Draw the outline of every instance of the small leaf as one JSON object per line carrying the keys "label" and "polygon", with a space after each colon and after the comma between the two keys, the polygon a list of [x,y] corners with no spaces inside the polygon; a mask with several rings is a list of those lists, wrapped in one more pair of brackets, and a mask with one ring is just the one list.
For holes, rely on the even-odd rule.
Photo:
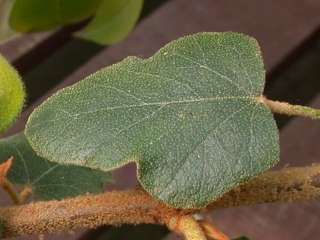
{"label": "small leaf", "polygon": [[12,161],[13,159],[12,157],[10,158],[1,164],[0,165],[0,185],[1,185],[6,177],[8,172],[12,165]]}
{"label": "small leaf", "polygon": [[0,133],[9,127],[21,111],[23,106],[25,96],[24,89],[21,79],[19,75],[16,70],[12,67],[2,55],[0,55]]}
{"label": "small leaf", "polygon": [[181,208],[196,208],[203,207],[241,183],[272,167],[279,159],[278,131],[271,112],[259,99],[263,91],[265,74],[259,48],[255,40],[242,34],[229,33],[202,33],[188,36],[172,42],[164,47],[152,57],[145,60],[133,57],[128,58],[120,63],[102,70],[73,86],[65,89],[50,98],[34,112],[29,119],[26,130],[26,135],[35,151],[47,159],[64,164],[74,164],[107,171],[124,165],[130,162],[137,162],[138,178],[145,190],[155,197],[171,206]]}
{"label": "small leaf", "polygon": [[11,182],[17,184],[31,187],[35,198],[44,200],[53,199],[61,199],[67,197],[74,196],[90,192],[94,193],[103,191],[106,180],[110,178],[109,174],[81,167],[71,166],[64,166],[49,162],[37,156],[33,151],[23,134],[19,134],[12,137],[0,140],[0,162],[11,156],[14,156],[13,165],[7,176]]}
{"label": "small leaf", "polygon": [[65,25],[79,22],[88,18],[94,14],[101,0],[44,0],[16,0],[12,10],[10,18],[10,24],[12,28],[19,32],[41,31],[45,30],[49,30],[53,28]]}
{"label": "small leaf", "polygon": [[9,25],[9,18],[11,11],[12,8],[15,1],[16,0],[0,0],[0,43],[2,43],[11,39],[18,36],[19,34],[12,29],[11,28]]}
{"label": "small leaf", "polygon": [[95,16],[89,24],[81,31],[76,35],[82,38],[96,42],[102,44],[113,44],[121,41],[128,35],[135,25],[140,15],[142,8],[143,4],[143,0],[103,0],[101,3]]}

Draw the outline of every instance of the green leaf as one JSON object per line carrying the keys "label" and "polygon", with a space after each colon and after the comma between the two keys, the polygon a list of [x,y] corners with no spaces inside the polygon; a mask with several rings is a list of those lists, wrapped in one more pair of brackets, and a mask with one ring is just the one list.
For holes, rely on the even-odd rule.
{"label": "green leaf", "polygon": [[9,18],[11,10],[15,1],[13,0],[0,0],[0,43],[2,43],[11,39],[18,36],[19,34],[12,29],[11,28],[9,25]]}
{"label": "green leaf", "polygon": [[241,236],[243,237],[239,237],[232,240],[250,240],[250,239],[244,236]]}
{"label": "green leaf", "polygon": [[4,57],[0,53],[0,133],[7,129],[12,123],[21,111],[23,106],[25,95],[24,91],[24,87],[20,77],[16,70],[10,65]]}
{"label": "green leaf", "polygon": [[79,22],[88,18],[93,15],[96,11],[99,4],[101,0],[44,0],[15,0],[15,3],[11,13],[10,20],[10,24],[12,28],[19,32],[41,31],[45,30],[49,30],[53,28],[65,25]]}
{"label": "green leaf", "polygon": [[66,88],[50,98],[31,115],[26,128],[26,135],[35,151],[49,160],[65,164],[74,164],[107,171],[124,165],[130,162],[136,162],[139,180],[146,191],[158,199],[173,207],[186,208],[196,208],[205,206],[239,184],[257,175],[273,166],[279,159],[278,131],[271,112],[258,98],[263,92],[265,74],[258,44],[254,39],[242,34],[228,32],[226,33],[201,33],[185,37],[172,42],[164,47],[152,57],[145,60],[133,57],[102,70],[73,86]]}
{"label": "green leaf", "polygon": [[114,44],[124,39],[131,31],[135,25],[140,15],[142,8],[143,4],[143,0],[103,0],[95,16],[89,24],[81,31],[77,35],[82,38],[96,42],[102,44]]}
{"label": "green leaf", "polygon": [[0,163],[12,156],[14,156],[14,160],[13,165],[8,174],[9,180],[15,184],[26,186],[30,186],[32,188],[35,199],[43,200],[56,199],[61,199],[82,194],[89,192],[94,193],[104,191],[104,185],[110,177],[108,173],[92,170],[88,168],[73,166],[65,166],[50,162],[37,156],[34,152],[23,134],[19,134],[12,137],[0,140]]}

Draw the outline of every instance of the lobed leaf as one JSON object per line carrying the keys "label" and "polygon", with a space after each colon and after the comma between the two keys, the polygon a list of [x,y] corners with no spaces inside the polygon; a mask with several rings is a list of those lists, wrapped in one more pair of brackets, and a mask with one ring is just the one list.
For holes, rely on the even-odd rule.
{"label": "lobed leaf", "polygon": [[24,91],[24,87],[20,77],[16,70],[12,67],[2,55],[0,55],[0,133],[7,129],[12,123],[21,111],[23,106],[25,95]]}
{"label": "lobed leaf", "polygon": [[104,191],[104,185],[109,178],[110,181],[110,174],[82,167],[74,166],[65,166],[50,162],[37,156],[34,152],[23,134],[19,134],[12,137],[0,140],[0,163],[12,156],[14,157],[13,164],[7,176],[10,181],[15,184],[31,187],[35,199],[43,200],[56,199],[61,199],[82,194],[89,192],[94,193]]}
{"label": "lobed leaf", "polygon": [[77,35],[82,38],[96,42],[102,44],[113,44],[121,41],[128,35],[135,25],[140,15],[144,0],[102,0],[102,1],[94,17],[88,25],[81,31]]}
{"label": "lobed leaf", "polygon": [[10,26],[15,30],[19,32],[41,31],[45,30],[49,30],[53,28],[65,25],[79,22],[88,18],[93,15],[96,11],[99,4],[101,0],[44,0],[15,0],[15,1],[10,17]]}
{"label": "lobed leaf", "polygon": [[217,199],[236,186],[268,169],[278,161],[279,155],[278,132],[271,112],[259,99],[263,91],[265,74],[258,44],[254,39],[242,34],[228,32],[226,33],[201,33],[181,38],[168,44],[152,57],[145,60],[134,57],[130,57],[119,63],[101,70],[71,87],[66,88],[50,98],[35,111],[29,119],[26,130],[26,135],[35,151],[45,158],[63,164],[74,164],[107,171],[131,162],[136,162],[139,181],[146,191],[155,197],[171,206],[179,208],[200,208]]}

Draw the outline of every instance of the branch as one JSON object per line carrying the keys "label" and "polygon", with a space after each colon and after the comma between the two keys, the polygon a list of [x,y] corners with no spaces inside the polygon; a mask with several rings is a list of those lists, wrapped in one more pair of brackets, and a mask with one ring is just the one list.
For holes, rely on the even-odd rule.
{"label": "branch", "polygon": [[79,228],[94,228],[103,225],[140,224],[144,223],[165,224],[171,217],[180,215],[177,210],[171,209],[156,201],[143,191],[139,190],[112,192],[94,195],[83,196],[57,201],[38,202],[19,206],[0,209],[0,221],[4,222],[5,229],[3,233],[5,237],[11,237],[28,234],[35,234],[50,233],[73,230]]}
{"label": "branch", "polygon": [[230,240],[230,238],[222,232],[216,227],[214,225],[211,219],[205,219],[200,221],[200,224],[204,231],[207,237],[212,240]]}
{"label": "branch", "polygon": [[258,101],[259,101],[266,105],[272,112],[280,114],[283,114],[291,116],[299,116],[314,119],[320,119],[320,110],[304,106],[298,105],[292,105],[288,103],[270,100],[262,96],[263,97],[258,97]]}
{"label": "branch", "polygon": [[186,215],[184,216],[172,217],[169,222],[168,225],[169,229],[181,234],[185,237],[186,240],[207,240],[206,236],[203,230],[197,221],[190,215]]}
{"label": "branch", "polygon": [[7,192],[11,199],[12,199],[13,203],[17,205],[22,204],[22,202],[19,196],[19,195],[15,189],[15,186],[6,178],[4,178],[1,183],[2,188]]}
{"label": "branch", "polygon": [[17,193],[13,184],[8,180],[6,176],[8,172],[12,166],[13,161],[13,157],[10,157],[10,158],[1,164],[0,165],[0,185],[8,194],[11,198],[14,203],[16,204],[20,204],[22,203],[18,193]]}
{"label": "branch", "polygon": [[288,203],[320,199],[320,164],[307,167],[295,167],[285,168],[281,170],[267,172],[232,190],[226,194],[221,198],[208,206],[207,209],[213,210],[212,209],[233,207],[242,206],[248,206],[256,204],[278,202]]}
{"label": "branch", "polygon": [[[39,202],[35,203],[7,208],[0,208],[0,221],[4,222],[5,227],[4,236],[10,237],[28,234],[35,234],[50,233],[73,230],[79,228],[95,228],[102,225],[140,224],[144,223],[161,224],[169,225],[171,220],[180,216],[188,215],[196,212],[199,210],[184,210],[172,209],[157,201],[141,190],[110,192],[101,194],[84,196],[58,201]],[[265,173],[235,189],[226,194],[220,199],[208,206],[207,210],[222,208],[255,204],[269,202],[287,202],[302,201],[320,198],[320,165],[315,165],[310,167],[288,168],[278,171]]]}

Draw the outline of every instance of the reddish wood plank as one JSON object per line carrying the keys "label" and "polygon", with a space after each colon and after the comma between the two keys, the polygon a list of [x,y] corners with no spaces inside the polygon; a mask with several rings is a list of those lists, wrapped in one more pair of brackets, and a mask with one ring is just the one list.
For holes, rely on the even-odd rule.
{"label": "reddish wood plank", "polygon": [[0,45],[0,53],[4,55],[10,62],[12,62],[16,60],[21,56],[28,52],[29,51],[42,41],[48,38],[52,33],[50,32],[45,32],[41,33],[37,33],[27,34],[23,36],[13,39],[5,43],[1,44]]}

